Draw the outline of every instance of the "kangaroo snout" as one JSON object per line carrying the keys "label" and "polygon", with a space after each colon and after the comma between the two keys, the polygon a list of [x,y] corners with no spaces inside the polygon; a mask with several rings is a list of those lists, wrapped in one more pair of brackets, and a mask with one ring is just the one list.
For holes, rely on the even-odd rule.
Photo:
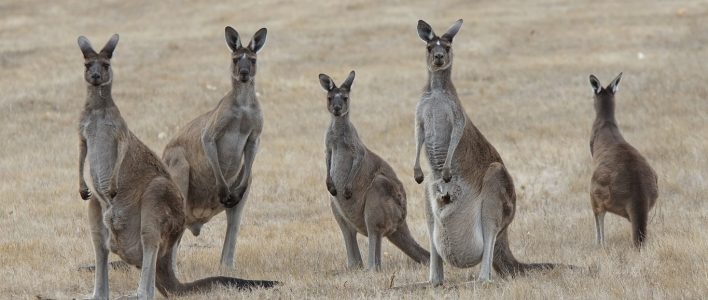
{"label": "kangaroo snout", "polygon": [[97,80],[100,79],[101,75],[100,77],[100,74],[96,73],[93,73],[91,76],[91,77],[93,80]]}
{"label": "kangaroo snout", "polygon": [[248,69],[240,69],[238,73],[239,73],[239,77],[240,81],[245,82],[246,82],[249,80],[250,70]]}
{"label": "kangaroo snout", "polygon": [[440,196],[439,203],[443,206],[451,203],[451,197],[449,193],[450,192],[446,192],[445,194]]}

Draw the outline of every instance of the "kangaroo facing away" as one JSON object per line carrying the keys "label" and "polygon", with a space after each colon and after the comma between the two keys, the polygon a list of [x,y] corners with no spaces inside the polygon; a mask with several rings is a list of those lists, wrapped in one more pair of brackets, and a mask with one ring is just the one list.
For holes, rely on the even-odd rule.
{"label": "kangaroo facing away", "polygon": [[658,196],[658,186],[657,177],[654,171],[642,155],[624,139],[619,130],[614,112],[615,108],[615,97],[622,74],[621,73],[604,89],[597,77],[591,74],[589,78],[594,94],[594,105],[596,116],[592,129],[590,148],[594,163],[594,170],[591,181],[590,195],[596,223],[596,237],[599,244],[604,246],[604,216],[608,211],[628,219],[632,225],[633,241],[637,249],[641,247],[646,237],[647,231],[648,213],[654,205]]}
{"label": "kangaroo facing away", "polygon": [[426,187],[428,229],[431,243],[430,282],[434,285],[441,285],[443,281],[443,261],[460,268],[471,267],[481,263],[479,281],[490,281],[492,266],[502,278],[539,269],[550,269],[557,265],[548,263],[528,264],[518,262],[510,251],[507,228],[514,218],[516,197],[512,180],[496,150],[472,123],[462,107],[451,79],[452,53],[452,41],[462,24],[461,18],[441,36],[436,35],[429,24],[420,20],[417,27],[420,38],[427,43],[427,56],[428,80],[417,108],[415,125],[416,131],[416,155],[414,169],[415,180],[420,184],[424,178],[419,159],[421,149],[424,144],[431,171],[432,179]]}
{"label": "kangaroo facing away", "polygon": [[[174,249],[185,229],[185,221],[182,196],[159,158],[129,130],[111,96],[112,74],[110,61],[119,36],[115,33],[100,52],[94,51],[88,40],[82,36],[77,40],[84,57],[85,69],[84,75],[87,82],[87,97],[79,124],[80,149],[79,166],[79,193],[84,200],[89,200],[88,213],[96,259],[95,285],[91,299],[109,299],[108,276],[108,249],[117,254],[123,261],[142,269],[136,299],[153,299],[155,287],[165,296],[208,291],[219,285],[234,286],[239,288],[268,287],[275,285],[273,281],[254,281],[225,277],[211,277],[184,284],[177,280],[173,269]],[[83,177],[84,161],[88,158],[93,188],[91,193]]]}
{"label": "kangaroo facing away", "polygon": [[354,126],[349,120],[349,95],[356,72],[352,71],[341,86],[337,87],[331,78],[323,73],[319,75],[321,85],[327,92],[328,109],[332,116],[325,138],[327,171],[326,186],[331,195],[331,209],[342,232],[346,248],[349,268],[357,268],[363,265],[356,238],[357,232],[369,238],[368,268],[372,271],[379,271],[381,267],[381,237],[386,237],[406,254],[418,263],[427,264],[430,254],[413,239],[406,222],[406,194],[402,184],[391,167],[381,158],[366,147],[360,139]]}
{"label": "kangaroo facing away", "polygon": [[260,106],[255,94],[256,54],[265,44],[267,31],[265,27],[258,30],[248,45],[243,47],[238,32],[228,25],[225,29],[226,44],[231,51],[231,74],[232,90],[225,95],[214,109],[199,116],[190,122],[168,143],[163,153],[163,160],[185,199],[185,212],[187,227],[197,237],[203,224],[226,209],[227,228],[220,261],[221,268],[234,269],[235,250],[241,217],[250,190],[252,167],[258,148],[263,125],[263,118]]}

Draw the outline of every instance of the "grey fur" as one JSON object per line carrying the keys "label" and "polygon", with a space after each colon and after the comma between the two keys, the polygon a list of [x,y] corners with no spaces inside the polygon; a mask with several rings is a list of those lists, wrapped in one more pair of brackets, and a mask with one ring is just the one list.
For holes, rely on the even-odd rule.
{"label": "grey fur", "polygon": [[256,60],[256,51],[260,50],[265,42],[267,30],[263,28],[256,33],[248,47],[242,47],[238,34],[232,27],[226,27],[225,36],[227,44],[232,51],[231,75],[232,89],[218,104],[216,108],[199,116],[183,127],[180,131],[168,144],[163,153],[163,159],[186,200],[185,211],[187,226],[194,235],[199,235],[201,227],[216,215],[225,210],[227,215],[227,230],[220,261],[221,267],[230,269],[234,267],[235,248],[242,214],[250,189],[252,169],[256,154],[258,150],[263,124],[263,117],[255,90]]}
{"label": "grey fur", "polygon": [[[112,99],[111,92],[112,73],[109,58],[104,55],[99,55],[92,47],[87,38],[80,36],[77,41],[85,60],[85,67],[84,76],[87,82],[87,97],[79,122],[79,193],[82,199],[90,201],[90,212],[97,211],[89,214],[92,236],[96,258],[96,266],[94,290],[91,299],[107,299],[109,294],[108,281],[108,250],[106,243],[109,234],[103,223],[102,212],[115,194],[113,187],[116,176],[115,171],[120,168],[120,157],[124,156],[126,142],[130,134],[126,125]],[[90,172],[94,193],[91,192],[83,176],[87,158],[89,162]],[[149,288],[142,284],[149,279],[146,277],[141,283],[138,291],[149,292]]]}
{"label": "grey fur", "polygon": [[404,188],[391,167],[376,154],[369,150],[359,138],[356,129],[349,119],[349,95],[355,74],[353,70],[341,86],[337,87],[329,76],[320,73],[320,83],[327,92],[328,109],[332,115],[331,121],[325,137],[327,173],[326,186],[331,195],[332,211],[343,235],[347,252],[348,268],[357,268],[363,265],[356,240],[357,232],[369,237],[369,247],[368,266],[371,271],[378,271],[381,267],[381,238],[386,237],[416,262],[427,264],[429,252],[425,250],[412,238],[405,220],[406,216],[406,196]]}
{"label": "grey fur", "polygon": [[[165,296],[209,291],[217,285],[249,288],[257,286],[270,287],[277,283],[272,281],[254,281],[225,277],[211,277],[184,284],[175,277],[172,261],[176,252],[176,245],[185,229],[185,222],[182,196],[159,158],[129,130],[112,98],[111,91],[112,73],[110,69],[110,58],[118,40],[116,34],[102,51],[85,59],[88,96],[79,123],[80,152],[79,163],[79,193],[83,199],[89,200],[89,219],[96,260],[94,290],[90,299],[109,299],[108,272],[108,260],[109,249],[127,263],[142,269],[137,294],[129,298],[150,299],[154,298],[156,287]],[[89,163],[94,193],[90,192],[83,177],[84,162],[87,158]],[[83,53],[95,53],[86,38],[79,38],[79,46]]]}
{"label": "grey fur", "polygon": [[431,169],[429,184],[425,186],[427,203],[426,208],[431,247],[430,282],[434,285],[441,285],[444,279],[443,261],[464,269],[481,263],[479,280],[490,281],[492,267],[502,276],[513,275],[535,269],[553,268],[553,264],[525,264],[517,262],[510,251],[506,229],[513,219],[516,199],[512,180],[505,167],[501,158],[494,148],[471,122],[463,109],[451,79],[452,53],[452,40],[462,24],[460,19],[441,37],[435,36],[429,25],[422,20],[418,22],[419,35],[427,44],[427,64],[429,75],[423,94],[417,108],[415,125],[416,141],[416,156],[414,166],[414,178],[420,184],[424,179],[419,156],[424,144]]}

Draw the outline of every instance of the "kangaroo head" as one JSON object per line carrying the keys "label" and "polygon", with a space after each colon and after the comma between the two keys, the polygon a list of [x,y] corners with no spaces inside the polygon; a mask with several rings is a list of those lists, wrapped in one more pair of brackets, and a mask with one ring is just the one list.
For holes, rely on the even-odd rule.
{"label": "kangaroo head", "polygon": [[92,47],[89,41],[86,37],[82,36],[78,37],[78,45],[84,56],[85,72],[85,80],[90,84],[94,86],[106,85],[111,83],[113,74],[110,63],[112,56],[119,39],[119,34],[114,34],[98,54]]}
{"label": "kangaroo head", "polygon": [[459,19],[448,29],[446,33],[441,36],[437,36],[430,25],[423,20],[419,20],[417,27],[419,37],[426,42],[427,50],[427,64],[430,71],[435,71],[447,69],[452,65],[452,42],[454,37],[462,26],[463,20]]}
{"label": "kangaroo head", "polygon": [[228,25],[225,29],[225,34],[226,44],[232,52],[231,74],[233,79],[237,80],[244,83],[252,80],[256,74],[256,65],[257,53],[264,45],[266,40],[267,30],[266,28],[262,28],[256,32],[247,46],[243,48],[240,37],[237,31]]}
{"label": "kangaroo head", "polygon": [[610,110],[610,111],[614,110],[614,96],[618,89],[619,84],[623,73],[619,73],[619,74],[607,87],[603,88],[598,78],[591,74],[589,77],[590,82],[594,95],[594,107],[596,112],[598,112]]}
{"label": "kangaroo head", "polygon": [[340,87],[337,87],[331,77],[322,73],[319,76],[321,86],[327,91],[328,111],[336,117],[342,116],[348,114],[349,98],[350,89],[355,77],[355,71],[352,70],[346,80],[342,83]]}
{"label": "kangaroo head", "polygon": [[455,195],[455,191],[456,187],[451,183],[446,183],[442,180],[438,180],[433,183],[432,189],[433,195],[435,199],[440,207],[444,206],[453,202],[453,195]]}

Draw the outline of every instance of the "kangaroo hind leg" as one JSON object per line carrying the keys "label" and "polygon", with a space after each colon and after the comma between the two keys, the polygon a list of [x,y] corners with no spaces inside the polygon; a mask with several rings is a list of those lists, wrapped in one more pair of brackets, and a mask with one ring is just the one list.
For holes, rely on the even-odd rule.
{"label": "kangaroo hind leg", "polygon": [[381,271],[381,238],[395,232],[405,219],[405,207],[401,207],[404,199],[400,199],[401,196],[394,182],[382,175],[377,175],[373,180],[371,185],[365,196],[364,218],[369,240],[369,269],[372,271]]}
{"label": "kangaroo hind leg", "polygon": [[482,208],[481,216],[482,220],[483,246],[483,255],[480,268],[479,281],[490,281],[494,258],[494,248],[497,239],[497,235],[510,223],[513,218],[515,206],[513,184],[510,176],[503,165],[500,163],[496,162],[489,165],[484,177],[482,189],[480,194],[480,198],[482,202]]}
{"label": "kangaroo hind leg", "polygon": [[357,240],[356,238],[357,232],[355,228],[349,224],[339,212],[333,202],[331,202],[331,208],[334,215],[336,221],[340,228],[342,232],[347,254],[347,259],[348,269],[356,269],[361,268],[363,264]]}
{"label": "kangaroo hind leg", "polygon": [[[181,147],[167,148],[163,156],[163,160],[173,180],[177,186],[181,194],[184,201],[184,215],[191,215],[191,204],[188,197],[189,193],[190,167],[188,160],[187,160],[184,148]],[[177,262],[177,253],[181,242],[178,240],[172,249],[171,259],[172,267],[175,273],[178,273]],[[190,229],[194,236],[198,236],[199,234],[200,225],[194,225]]]}
{"label": "kangaroo hind leg", "polygon": [[[153,299],[155,294],[156,275],[157,265],[157,257],[165,255],[173,255],[164,251],[168,248],[167,241],[163,241],[163,237],[168,236],[168,232],[172,230],[179,230],[178,226],[169,226],[172,224],[180,224],[184,227],[184,220],[174,220],[178,217],[165,214],[165,206],[179,198],[174,194],[178,192],[170,187],[169,179],[160,177],[152,180],[146,189],[141,199],[140,222],[140,236],[142,248],[142,257],[140,281],[136,295],[138,299]],[[175,197],[172,199],[166,199],[169,197]],[[164,249],[160,248],[165,245]]]}
{"label": "kangaroo hind leg", "polygon": [[248,178],[249,182],[241,200],[236,206],[226,209],[227,221],[227,227],[225,239],[222,250],[220,264],[222,268],[231,270],[235,269],[234,259],[236,255],[236,248],[238,232],[239,232],[242,213],[250,193],[252,179]]}
{"label": "kangaroo hind leg", "polygon": [[108,299],[109,295],[108,274],[108,259],[109,251],[106,244],[108,235],[107,229],[103,222],[102,208],[96,196],[92,196],[89,201],[88,212],[91,234],[93,244],[95,253],[95,271],[94,290],[90,299]]}
{"label": "kangaroo hind leg", "polygon": [[599,213],[595,213],[596,229],[596,236],[597,242],[600,246],[604,246],[604,220],[605,212],[603,211]]}
{"label": "kangaroo hind leg", "polygon": [[429,278],[429,282],[434,286],[440,286],[443,284],[444,278],[443,259],[442,258],[437,250],[434,239],[434,234],[435,224],[431,201],[437,201],[432,196],[430,189],[430,185],[426,185],[425,188],[426,216],[426,220],[428,227],[428,232],[430,244],[430,255]]}

